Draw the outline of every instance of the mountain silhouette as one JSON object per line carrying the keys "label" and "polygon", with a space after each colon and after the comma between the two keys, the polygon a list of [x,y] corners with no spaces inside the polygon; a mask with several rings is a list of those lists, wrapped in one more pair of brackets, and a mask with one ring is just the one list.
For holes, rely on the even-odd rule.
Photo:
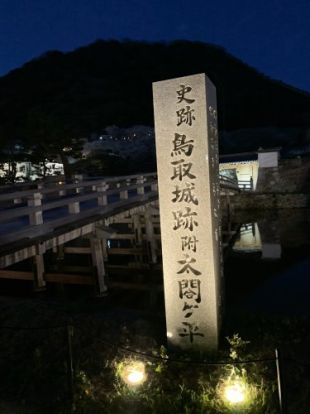
{"label": "mountain silhouette", "polygon": [[24,127],[34,111],[51,114],[72,136],[88,136],[92,133],[98,133],[109,125],[127,126],[136,125],[153,125],[152,82],[177,77],[205,72],[215,85],[217,90],[219,121],[219,129],[223,131],[268,127],[309,129],[310,125],[310,94],[271,79],[227,53],[223,48],[200,42],[176,41],[172,43],[150,43],[130,41],[99,40],[94,43],[67,53],[51,51],[27,63],[23,66],[0,78],[0,125],[5,126],[5,131],[12,131],[20,137],[32,133]]}

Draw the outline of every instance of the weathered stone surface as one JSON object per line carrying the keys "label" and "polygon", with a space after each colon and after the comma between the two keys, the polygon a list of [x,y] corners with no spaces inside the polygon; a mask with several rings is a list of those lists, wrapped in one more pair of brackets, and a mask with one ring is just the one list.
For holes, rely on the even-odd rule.
{"label": "weathered stone surface", "polygon": [[256,193],[248,193],[238,194],[232,197],[231,200],[232,206],[237,210],[256,210],[273,209],[296,208],[303,208],[310,207],[310,194],[308,193],[303,194],[297,193]]}
{"label": "weathered stone surface", "polygon": [[201,351],[214,351],[218,344],[219,320],[220,248],[219,225],[220,206],[219,195],[218,150],[217,116],[216,107],[216,91],[214,86],[204,74],[157,82],[153,84],[157,162],[164,278],[165,302],[168,340],[171,346],[186,349]]}
{"label": "weathered stone surface", "polygon": [[303,163],[301,159],[294,159],[290,160],[280,160],[279,167],[259,168],[256,191],[267,193],[295,193],[310,192],[310,188],[309,184],[310,178],[310,162],[305,162]]}

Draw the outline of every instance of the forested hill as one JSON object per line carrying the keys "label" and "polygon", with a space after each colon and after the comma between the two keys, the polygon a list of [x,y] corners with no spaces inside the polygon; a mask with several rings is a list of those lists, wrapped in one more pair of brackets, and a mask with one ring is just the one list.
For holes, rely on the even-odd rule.
{"label": "forested hill", "polygon": [[54,125],[70,134],[84,135],[93,132],[98,132],[108,125],[128,126],[138,124],[153,125],[152,95],[152,82],[169,78],[205,72],[217,87],[220,129],[231,130],[272,126],[279,127],[306,127],[310,125],[310,94],[298,90],[268,78],[227,53],[224,49],[205,43],[178,41],[171,43],[148,43],[128,41],[98,41],[90,45],[68,53],[51,51],[0,78],[0,125],[12,135],[14,130],[20,135],[29,134],[33,128],[39,128],[41,117],[48,117]]}

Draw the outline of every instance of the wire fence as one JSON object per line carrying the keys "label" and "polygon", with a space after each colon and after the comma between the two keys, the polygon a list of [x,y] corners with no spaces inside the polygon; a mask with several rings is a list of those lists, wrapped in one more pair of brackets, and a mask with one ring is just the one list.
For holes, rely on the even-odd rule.
{"label": "wire fence", "polygon": [[[186,372],[190,374],[194,370],[207,373],[210,379],[211,371],[214,377],[219,379],[222,372],[229,367],[237,367],[240,371],[246,367],[257,376],[261,373],[276,386],[277,390],[273,389],[273,399],[278,398],[280,403],[278,413],[286,413],[285,403],[286,391],[283,385],[283,369],[290,365],[294,366],[293,372],[302,370],[309,373],[310,362],[296,358],[281,358],[277,352],[271,351],[267,356],[259,358],[210,360],[195,358],[182,358],[177,355],[163,355],[153,350],[149,352],[123,343],[116,338],[106,338],[104,329],[93,331],[71,319],[61,324],[45,326],[0,326],[1,341],[0,348],[0,399],[19,401],[27,410],[28,405],[39,412],[61,413],[59,407],[68,406],[69,413],[77,392],[83,382],[84,391],[87,391],[86,376],[100,378],[105,387],[109,387],[109,381],[113,382],[112,364],[107,361],[120,361],[125,358],[141,359],[157,366],[164,363],[169,370],[177,376],[179,371],[183,372],[183,380]],[[170,381],[167,386],[171,392],[176,382]]]}
{"label": "wire fence", "polygon": [[1,337],[0,346],[0,393],[1,400],[17,401],[24,405],[25,411],[28,405],[35,408],[38,406],[41,410],[46,408],[50,412],[57,412],[57,405],[61,402],[69,401],[71,389],[68,388],[67,325],[62,326],[44,327],[26,327],[4,326],[0,328]]}

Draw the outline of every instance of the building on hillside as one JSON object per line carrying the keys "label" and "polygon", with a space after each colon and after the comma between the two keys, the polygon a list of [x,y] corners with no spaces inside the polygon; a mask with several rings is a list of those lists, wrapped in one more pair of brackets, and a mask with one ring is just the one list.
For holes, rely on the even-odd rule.
{"label": "building on hillside", "polygon": [[[256,190],[259,171],[259,169],[272,168],[277,168],[279,163],[279,158],[280,148],[264,149],[260,148],[258,151],[241,153],[220,155],[220,159],[219,168],[220,174],[233,179],[238,179],[239,187],[246,190]],[[33,181],[43,177],[43,164],[35,165],[29,162],[16,162],[16,181]],[[45,176],[59,176],[64,174],[63,164],[58,162],[46,162],[45,166],[46,170]],[[105,145],[99,140],[84,146],[83,157],[88,156],[92,151],[101,149]],[[12,166],[10,163],[2,163],[0,166],[0,178],[7,176]],[[120,152],[117,150],[114,154],[110,148],[110,155],[115,155]],[[137,153],[136,145],[131,145]],[[142,145],[142,152],[147,151]],[[114,144],[119,146],[119,142],[115,141]],[[120,151],[122,146],[118,147]],[[72,162],[77,160],[68,160]]]}
{"label": "building on hillside", "polygon": [[[16,182],[29,181],[33,181],[42,178],[44,170],[43,163],[37,165],[30,162],[16,162],[16,173],[15,180]],[[46,172],[45,175],[48,176],[56,176],[64,174],[63,164],[58,162],[46,162],[45,165]],[[0,166],[0,178],[3,178],[7,176],[9,172],[12,168],[12,164],[8,163],[2,163]]]}

